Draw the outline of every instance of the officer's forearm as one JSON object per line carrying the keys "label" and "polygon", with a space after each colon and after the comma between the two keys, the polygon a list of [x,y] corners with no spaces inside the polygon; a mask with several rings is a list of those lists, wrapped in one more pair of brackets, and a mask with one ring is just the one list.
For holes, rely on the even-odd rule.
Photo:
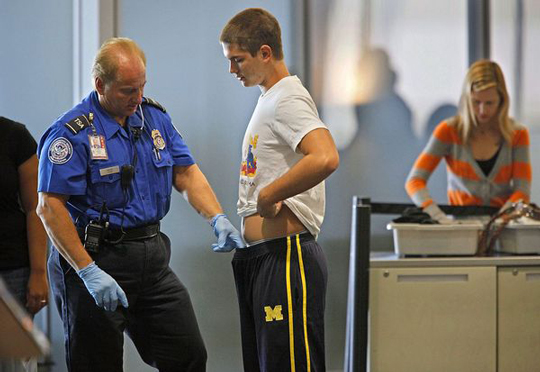
{"label": "officer's forearm", "polygon": [[207,220],[211,219],[215,215],[223,212],[215,194],[206,178],[197,165],[193,165],[186,167],[174,167],[174,187],[180,192],[193,208]]}
{"label": "officer's forearm", "polygon": [[82,245],[74,225],[61,197],[57,197],[44,193],[40,193],[37,211],[41,219],[49,237],[56,248],[59,252],[69,263],[73,267],[77,270],[84,268],[93,261]]}
{"label": "officer's forearm", "polygon": [[217,214],[224,213],[213,191],[208,183],[205,184],[200,184],[198,188],[195,188],[191,190],[185,190],[183,194],[186,199],[195,210],[206,219],[209,220]]}

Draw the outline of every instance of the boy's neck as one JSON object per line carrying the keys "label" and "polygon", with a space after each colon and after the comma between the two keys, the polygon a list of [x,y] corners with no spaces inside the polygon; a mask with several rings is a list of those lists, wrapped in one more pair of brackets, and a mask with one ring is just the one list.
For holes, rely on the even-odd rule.
{"label": "boy's neck", "polygon": [[268,90],[282,79],[290,75],[287,67],[284,61],[280,60],[275,62],[272,66],[271,69],[267,75],[267,79],[259,86],[263,94],[267,92]]}

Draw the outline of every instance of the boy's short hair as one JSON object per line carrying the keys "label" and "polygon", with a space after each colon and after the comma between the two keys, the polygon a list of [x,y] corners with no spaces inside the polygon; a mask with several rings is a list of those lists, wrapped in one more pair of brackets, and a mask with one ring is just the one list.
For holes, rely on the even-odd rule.
{"label": "boy's short hair", "polygon": [[254,57],[262,45],[268,45],[272,49],[273,55],[277,60],[283,60],[283,51],[281,37],[281,30],[278,21],[272,14],[265,10],[260,8],[248,8],[239,13],[229,20],[223,29],[220,36],[220,42],[230,44],[235,44],[241,49],[247,51]]}

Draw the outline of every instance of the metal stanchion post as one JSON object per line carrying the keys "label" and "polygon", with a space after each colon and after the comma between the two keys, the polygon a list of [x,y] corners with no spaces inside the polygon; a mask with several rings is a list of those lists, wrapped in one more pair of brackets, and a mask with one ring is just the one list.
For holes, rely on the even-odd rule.
{"label": "metal stanchion post", "polygon": [[368,333],[369,269],[370,239],[370,226],[371,208],[369,204],[369,199],[362,199],[353,196],[350,253],[349,277],[346,334],[344,372],[362,372],[367,371]]}

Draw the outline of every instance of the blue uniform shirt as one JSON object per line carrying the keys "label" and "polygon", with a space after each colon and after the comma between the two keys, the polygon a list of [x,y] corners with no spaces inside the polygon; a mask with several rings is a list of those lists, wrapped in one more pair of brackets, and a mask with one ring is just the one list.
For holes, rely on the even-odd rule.
{"label": "blue uniform shirt", "polygon": [[[38,191],[61,194],[70,196],[67,205],[69,211],[77,226],[84,226],[92,219],[97,220],[104,201],[109,211],[109,220],[112,228],[119,228],[123,221],[123,228],[131,228],[157,222],[165,216],[170,207],[173,176],[173,166],[189,166],[195,162],[186,144],[174,127],[168,114],[144,97],[142,106],[143,116],[139,110],[133,115],[127,118],[126,124],[132,128],[139,128],[145,124],[138,141],[134,134],[117,123],[99,104],[97,92],[93,91],[82,102],[56,120],[41,138],[38,149],[39,158]],[[134,176],[128,187],[123,189],[121,183],[122,166],[135,166]]]}

